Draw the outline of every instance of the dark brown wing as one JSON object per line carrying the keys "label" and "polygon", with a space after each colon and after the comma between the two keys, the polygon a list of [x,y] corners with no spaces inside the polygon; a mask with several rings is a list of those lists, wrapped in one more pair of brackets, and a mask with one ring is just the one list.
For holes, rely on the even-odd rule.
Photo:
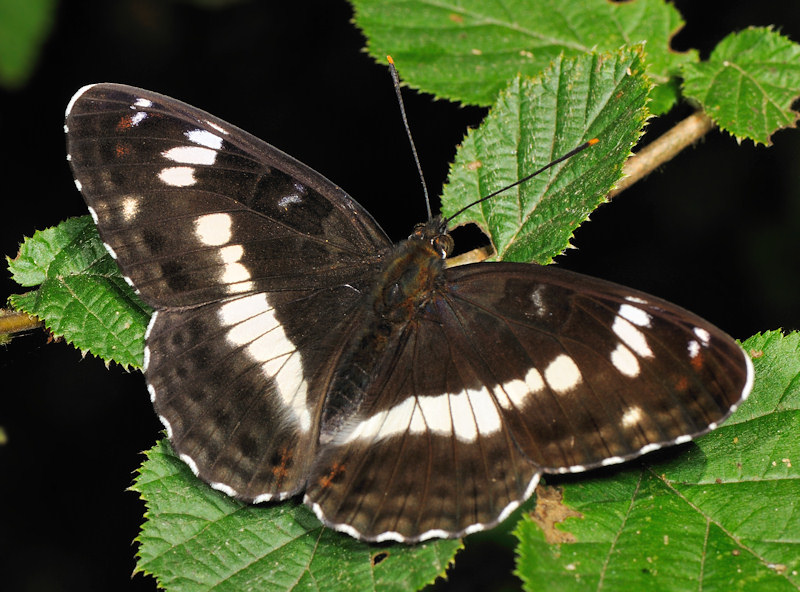
{"label": "dark brown wing", "polygon": [[415,541],[436,536],[458,536],[495,524],[532,493],[541,472],[573,472],[622,461],[666,445],[679,443],[717,427],[748,394],[752,384],[752,367],[748,357],[730,337],[697,316],[665,301],[606,282],[552,268],[521,264],[485,263],[446,270],[444,285],[424,309],[418,312],[376,366],[367,370],[373,377],[366,403],[321,454],[305,498],[325,523],[365,539]]}
{"label": "dark brown wing", "polygon": [[78,186],[97,224],[102,239],[141,298],[156,309],[146,338],[145,373],[155,408],[167,428],[174,448],[199,476],[221,490],[248,500],[284,497],[303,488],[316,448],[322,398],[317,378],[343,338],[342,328],[357,310],[381,253],[391,244],[370,215],[337,186],[289,156],[236,127],[177,100],[137,88],[113,84],[100,84],[82,88],[67,109],[66,125],[68,157]]}

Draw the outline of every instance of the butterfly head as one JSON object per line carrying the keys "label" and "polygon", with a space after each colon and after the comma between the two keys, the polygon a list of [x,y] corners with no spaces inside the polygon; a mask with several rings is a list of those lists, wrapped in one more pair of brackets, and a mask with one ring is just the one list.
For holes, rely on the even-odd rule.
{"label": "butterfly head", "polygon": [[447,230],[447,221],[440,216],[435,216],[427,222],[417,224],[408,240],[418,241],[422,241],[430,244],[433,249],[441,259],[445,259],[450,253],[454,246],[454,242]]}

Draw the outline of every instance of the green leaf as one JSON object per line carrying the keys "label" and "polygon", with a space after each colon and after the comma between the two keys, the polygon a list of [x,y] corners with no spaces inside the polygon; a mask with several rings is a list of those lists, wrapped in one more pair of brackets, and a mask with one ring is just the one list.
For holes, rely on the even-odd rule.
{"label": "green leaf", "polygon": [[551,67],[538,78],[516,78],[503,90],[480,128],[470,131],[457,153],[442,200],[444,214],[448,215],[522,178],[591,138],[599,138],[598,144],[524,183],[469,209],[456,219],[457,223],[475,222],[489,237],[499,259],[528,262],[548,263],[567,248],[573,232],[599,204],[620,177],[623,164],[640,135],[647,113],[645,105],[650,84],[644,73],[639,51],[624,50],[615,53],[556,59]]}
{"label": "green leaf", "polygon": [[239,502],[200,483],[183,462],[175,456],[165,439],[148,452],[133,489],[141,494],[147,505],[146,521],[137,540],[140,544],[137,570],[154,576],[166,591],[179,591],[304,590],[390,591],[415,590],[441,576],[461,546],[461,541],[436,541],[413,546],[367,544],[323,527],[311,511],[298,501],[254,506]]}
{"label": "green leaf", "polygon": [[564,500],[547,509],[562,524],[543,530],[530,519],[521,521],[516,532],[520,540],[517,568],[527,590],[556,589],[562,591],[604,590],[727,591],[734,590],[797,590],[800,585],[800,463],[796,454],[800,447],[800,332],[784,337],[778,331],[750,337],[743,346],[752,356],[757,376],[751,397],[721,427],[686,447],[685,452],[676,456],[674,449],[610,471],[595,479],[568,478],[562,486]]}
{"label": "green leaf", "polygon": [[36,290],[20,295],[11,295],[10,302],[17,309],[39,317],[56,336],[62,336],[70,343],[107,361],[112,360],[124,366],[141,367],[144,347],[144,335],[151,312],[138,298],[124,280],[116,263],[106,251],[90,216],[66,220],[56,227],[37,232],[23,243],[16,258],[8,261],[13,278],[24,287],[39,286]]}
{"label": "green leaf", "polygon": [[676,98],[676,84],[669,84],[679,72],[682,64],[697,60],[697,52],[676,53],[669,48],[670,39],[684,24],[675,7],[661,0],[638,0],[617,3],[604,0],[513,0],[501,3],[470,0],[439,2],[428,0],[352,0],[355,10],[355,22],[366,34],[369,54],[384,64],[387,53],[393,56],[403,79],[408,85],[439,97],[471,104],[489,105],[517,74],[536,75],[561,55],[571,57],[594,51],[613,51],[623,46],[646,42],[646,71],[657,85],[665,85],[657,94],[658,100],[650,109],[657,114],[668,110]]}
{"label": "green leaf", "polygon": [[32,73],[39,53],[54,21],[56,4],[54,0],[0,0],[0,83],[7,88],[16,88],[22,86]]}
{"label": "green leaf", "polygon": [[756,143],[769,144],[772,134],[779,129],[794,126],[799,113],[791,109],[792,104],[800,95],[800,46],[768,28],[751,28],[728,36],[716,47],[707,62],[684,65],[684,91],[687,96],[700,102],[706,112],[720,128],[734,135],[738,140],[751,139]]}

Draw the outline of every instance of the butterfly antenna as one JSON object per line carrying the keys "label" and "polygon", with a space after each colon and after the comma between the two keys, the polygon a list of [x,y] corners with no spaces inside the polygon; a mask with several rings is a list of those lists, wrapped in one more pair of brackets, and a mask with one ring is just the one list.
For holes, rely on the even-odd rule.
{"label": "butterfly antenna", "polygon": [[527,181],[557,164],[598,143],[600,139],[593,138],[584,143],[558,158],[554,160],[532,173],[504,187],[469,204],[460,209],[454,214],[443,222],[448,223],[455,218],[468,209],[505,191],[521,184]]}
{"label": "butterfly antenna", "polygon": [[432,213],[428,191],[415,145],[408,122],[401,91],[399,77],[392,57],[387,55],[387,60],[389,64],[394,86],[398,101],[405,130],[409,140],[414,160],[419,174],[424,196],[429,220],[432,218]]}

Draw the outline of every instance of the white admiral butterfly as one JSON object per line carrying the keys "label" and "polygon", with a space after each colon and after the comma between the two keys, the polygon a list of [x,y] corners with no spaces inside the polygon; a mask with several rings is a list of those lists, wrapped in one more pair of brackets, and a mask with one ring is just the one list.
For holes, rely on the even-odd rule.
{"label": "white admiral butterfly", "polygon": [[748,355],[726,334],[683,308],[634,290],[551,267],[489,261],[449,268],[444,263],[452,242],[440,216],[418,226],[408,239],[394,246],[370,215],[340,188],[293,158],[234,126],[175,99],[124,85],[98,84],[81,88],[67,107],[68,160],[105,245],[138,295],[155,309],[146,337],[144,372],[152,400],[175,450],[200,478],[233,497],[257,503],[305,493],[305,501],[325,524],[365,540],[414,542],[433,537],[456,537],[497,524],[533,492],[542,472],[566,473],[617,463],[715,429],[749,393],[754,375]]}

